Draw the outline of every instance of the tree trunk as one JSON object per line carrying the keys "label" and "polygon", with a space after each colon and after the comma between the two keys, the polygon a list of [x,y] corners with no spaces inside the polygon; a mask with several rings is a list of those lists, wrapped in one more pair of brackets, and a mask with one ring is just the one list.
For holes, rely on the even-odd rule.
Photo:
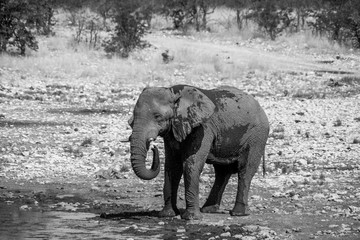
{"label": "tree trunk", "polygon": [[236,12],[236,16],[237,26],[240,31],[242,28],[242,19],[240,15],[241,12],[240,9],[237,9]]}

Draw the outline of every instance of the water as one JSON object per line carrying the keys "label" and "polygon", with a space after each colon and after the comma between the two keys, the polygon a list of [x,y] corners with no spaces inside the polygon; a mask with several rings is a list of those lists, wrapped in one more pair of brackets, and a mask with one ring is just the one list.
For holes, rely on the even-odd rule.
{"label": "water", "polygon": [[128,221],[113,221],[100,218],[98,214],[81,212],[46,211],[43,211],[39,208],[34,208],[21,210],[19,205],[13,204],[0,203],[0,239],[8,240],[39,239],[130,239],[142,239],[141,236],[136,237],[129,229],[135,229],[135,227],[131,228]]}

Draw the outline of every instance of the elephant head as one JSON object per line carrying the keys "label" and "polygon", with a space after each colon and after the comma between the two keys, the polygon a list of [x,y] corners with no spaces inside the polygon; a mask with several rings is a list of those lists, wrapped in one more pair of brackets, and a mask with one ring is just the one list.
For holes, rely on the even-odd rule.
{"label": "elephant head", "polygon": [[131,162],[133,170],[138,177],[145,180],[149,180],[155,178],[158,174],[160,170],[160,163],[157,149],[153,148],[153,161],[151,169],[147,169],[145,165],[146,157],[151,142],[159,136],[163,137],[169,134],[173,136],[177,142],[181,142],[191,133],[192,129],[198,126],[209,118],[213,114],[215,107],[214,103],[203,93],[199,90],[193,87],[187,86],[182,86],[176,89],[170,88],[145,88],[138,99],[133,112],[133,116],[129,119],[129,124],[132,128],[132,133],[130,137],[130,142]]}

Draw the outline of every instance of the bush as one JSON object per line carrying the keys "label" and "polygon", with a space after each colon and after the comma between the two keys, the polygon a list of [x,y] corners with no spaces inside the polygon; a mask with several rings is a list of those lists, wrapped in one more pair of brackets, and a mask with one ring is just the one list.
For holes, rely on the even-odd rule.
{"label": "bush", "polygon": [[279,6],[276,3],[276,1],[270,0],[264,0],[266,1],[261,1],[254,4],[250,9],[250,13],[246,15],[246,19],[251,19],[255,21],[261,29],[263,29],[269,36],[271,40],[275,40],[277,36],[290,26],[290,24],[296,19],[290,16],[294,14],[292,14],[292,9],[287,7]]}
{"label": "bush", "polygon": [[316,20],[309,24],[312,29],[318,34],[325,35],[331,39],[336,41],[340,44],[351,45],[356,48],[360,48],[360,2],[356,0],[347,0],[339,2],[330,2],[326,5],[321,10],[315,11],[310,11],[310,16]]}
{"label": "bush", "polygon": [[129,53],[135,48],[144,46],[145,42],[141,39],[145,33],[145,25],[140,21],[131,15],[124,14],[120,14],[115,17],[116,26],[115,31],[112,35],[110,40],[104,41],[104,48],[105,52],[112,54],[118,54],[122,57],[128,57]]}
{"label": "bush", "polygon": [[99,32],[104,29],[104,24],[102,20],[100,15],[93,12],[90,9],[86,8],[88,9],[82,9],[78,10],[74,16],[75,26],[76,24],[75,40],[77,43],[84,42],[88,43],[90,48],[96,48],[99,41]]}
{"label": "bush", "polygon": [[172,20],[174,29],[179,29],[186,30],[190,25],[194,26],[196,31],[198,32],[201,30],[207,30],[207,16],[215,11],[216,6],[215,2],[203,0],[196,1],[188,0],[167,0],[163,2],[162,12],[166,17],[170,17]]}
{"label": "bush", "polygon": [[[118,6],[114,17],[114,21],[116,25],[114,32],[112,34],[111,39],[103,42],[104,50],[108,53],[113,54],[117,54],[123,57],[128,57],[129,53],[133,50],[138,47],[142,48],[142,47],[146,46],[145,41],[142,40],[143,35],[146,33],[147,26],[148,27],[146,18],[147,14],[144,14],[135,6],[129,3],[124,2]],[[147,8],[144,8],[144,11],[147,11]]]}
{"label": "bush", "polygon": [[19,50],[21,55],[25,55],[26,46],[27,47],[33,50],[38,50],[38,44],[35,37],[35,32],[45,34],[49,34],[51,29],[53,12],[51,8],[46,0],[34,1],[36,0],[2,0],[0,3],[0,52],[5,52],[9,50],[11,46]]}

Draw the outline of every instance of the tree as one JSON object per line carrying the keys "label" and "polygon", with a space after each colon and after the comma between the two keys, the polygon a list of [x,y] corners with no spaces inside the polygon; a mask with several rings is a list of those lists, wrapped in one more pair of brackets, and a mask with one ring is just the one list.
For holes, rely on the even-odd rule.
{"label": "tree", "polygon": [[113,1],[105,0],[100,0],[99,2],[98,0],[98,5],[96,11],[102,16],[103,20],[103,26],[107,29],[106,20],[111,17],[113,13],[114,3]]}
{"label": "tree", "polygon": [[360,47],[360,19],[359,15],[360,11],[360,2],[357,0],[323,0],[323,4],[318,10],[313,12],[312,15],[315,20],[314,22],[310,23],[310,26],[318,33],[325,35],[331,39],[336,41],[341,44],[350,44],[358,48]]}
{"label": "tree", "polygon": [[112,38],[104,42],[104,48],[106,52],[118,54],[123,57],[127,57],[132,50],[136,48],[145,46],[145,43],[142,38],[146,31],[147,27],[147,22],[146,18],[147,14],[144,12],[149,9],[143,7],[144,3],[140,0],[129,0],[125,1],[118,1],[114,2],[114,12],[113,20],[116,24],[115,30],[112,34]]}
{"label": "tree", "polygon": [[207,30],[207,16],[212,13],[213,13],[216,7],[215,1],[205,0],[160,0],[157,4],[163,5],[163,13],[166,17],[170,17],[173,19],[174,29],[186,29],[188,26],[194,24],[196,31]]}
{"label": "tree", "polygon": [[21,55],[25,55],[26,46],[33,50],[38,50],[38,44],[35,37],[35,31],[44,34],[50,34],[52,22],[51,20],[53,13],[51,8],[48,4],[46,0],[42,0],[38,1],[34,0],[1,0],[0,3],[0,51],[3,52],[7,51],[9,46],[12,46],[19,49]]}
{"label": "tree", "polygon": [[289,9],[290,9],[294,12],[295,18],[294,25],[295,23],[295,28],[296,32],[297,32],[304,28],[306,23],[306,18],[308,17],[308,13],[312,11],[312,9],[317,8],[321,6],[320,0],[283,0],[283,4]]}
{"label": "tree", "polygon": [[238,29],[241,30],[243,26],[243,22],[244,18],[242,14],[243,11],[250,6],[251,0],[224,0],[224,2],[223,4],[228,7],[235,10],[236,12],[236,18]]}
{"label": "tree", "polygon": [[260,28],[264,29],[267,34],[269,35],[271,40],[275,40],[278,34],[280,33],[289,26],[292,20],[289,16],[289,10],[282,5],[281,6],[281,2],[274,0],[261,0],[253,3],[250,7],[250,13],[245,17],[252,19],[257,23]]}

